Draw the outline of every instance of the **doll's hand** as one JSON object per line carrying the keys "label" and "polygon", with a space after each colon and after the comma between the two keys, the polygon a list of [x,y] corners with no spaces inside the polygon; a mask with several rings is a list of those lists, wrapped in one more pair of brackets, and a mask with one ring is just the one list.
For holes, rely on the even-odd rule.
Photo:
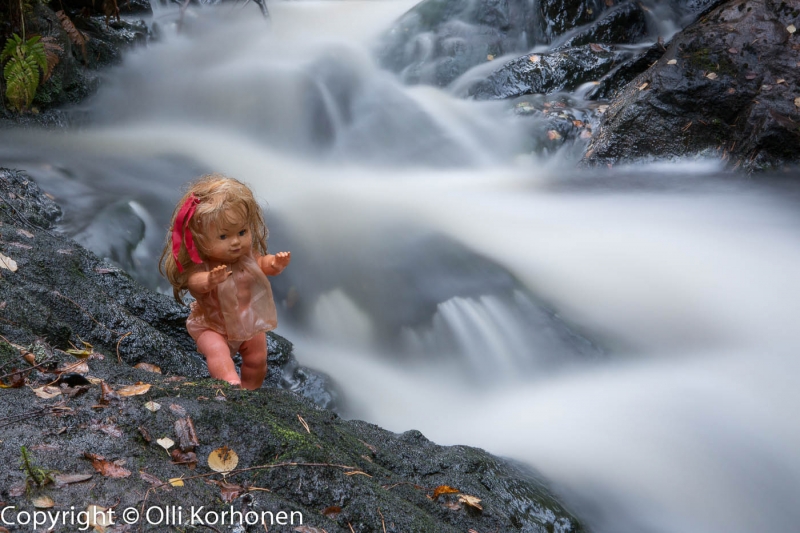
{"label": "doll's hand", "polygon": [[267,275],[273,276],[281,273],[291,261],[291,252],[279,252],[278,254],[265,256],[261,258],[260,263],[263,272]]}
{"label": "doll's hand", "polygon": [[210,288],[212,288],[226,280],[233,272],[227,270],[227,265],[220,265],[211,270],[208,274],[208,283]]}

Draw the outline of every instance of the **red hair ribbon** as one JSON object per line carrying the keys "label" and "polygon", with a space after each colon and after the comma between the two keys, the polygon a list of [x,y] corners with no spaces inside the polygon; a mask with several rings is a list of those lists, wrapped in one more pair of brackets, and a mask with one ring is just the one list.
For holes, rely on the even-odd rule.
{"label": "red hair ribbon", "polygon": [[184,243],[191,259],[195,263],[203,263],[195,246],[192,234],[188,226],[190,220],[194,213],[200,200],[192,193],[187,199],[179,211],[176,217],[172,232],[173,254],[179,272],[183,272],[184,269],[178,258],[182,241]]}

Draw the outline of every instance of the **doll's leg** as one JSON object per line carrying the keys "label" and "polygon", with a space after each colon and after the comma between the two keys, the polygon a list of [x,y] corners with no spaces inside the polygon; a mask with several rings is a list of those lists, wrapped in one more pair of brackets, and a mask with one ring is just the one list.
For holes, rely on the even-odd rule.
{"label": "doll's leg", "polygon": [[241,381],[236,371],[230,352],[227,340],[224,336],[212,330],[206,330],[196,340],[199,352],[205,356],[210,375],[214,378],[224,380],[233,385],[240,385]]}
{"label": "doll's leg", "polygon": [[241,381],[243,388],[254,390],[260,388],[265,378],[267,369],[267,350],[266,337],[264,333],[260,333],[241,344],[239,351],[242,357],[241,374]]}

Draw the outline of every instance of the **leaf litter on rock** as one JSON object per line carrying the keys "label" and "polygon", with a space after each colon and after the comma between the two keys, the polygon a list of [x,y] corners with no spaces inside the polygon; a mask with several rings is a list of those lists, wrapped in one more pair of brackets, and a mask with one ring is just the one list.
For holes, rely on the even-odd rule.
{"label": "leaf litter on rock", "polygon": [[235,451],[234,451],[227,446],[223,446],[212,451],[209,455],[207,461],[209,467],[216,472],[225,473],[230,472],[237,467],[239,458]]}
{"label": "leaf litter on rock", "polygon": [[97,472],[106,477],[117,478],[122,478],[130,476],[131,472],[115,462],[108,461],[102,456],[84,451],[84,457],[92,461],[93,466]]}

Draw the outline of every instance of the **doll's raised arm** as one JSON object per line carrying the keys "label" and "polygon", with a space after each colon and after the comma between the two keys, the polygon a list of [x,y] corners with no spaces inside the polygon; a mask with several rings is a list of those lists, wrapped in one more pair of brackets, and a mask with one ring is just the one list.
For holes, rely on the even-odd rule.
{"label": "doll's raised arm", "polygon": [[189,275],[187,282],[190,292],[198,294],[208,293],[233,273],[227,270],[227,265],[220,265],[208,272],[197,272]]}
{"label": "doll's raised arm", "polygon": [[274,276],[281,273],[291,261],[291,252],[280,252],[277,254],[269,254],[258,258],[258,263],[260,268],[265,275]]}

